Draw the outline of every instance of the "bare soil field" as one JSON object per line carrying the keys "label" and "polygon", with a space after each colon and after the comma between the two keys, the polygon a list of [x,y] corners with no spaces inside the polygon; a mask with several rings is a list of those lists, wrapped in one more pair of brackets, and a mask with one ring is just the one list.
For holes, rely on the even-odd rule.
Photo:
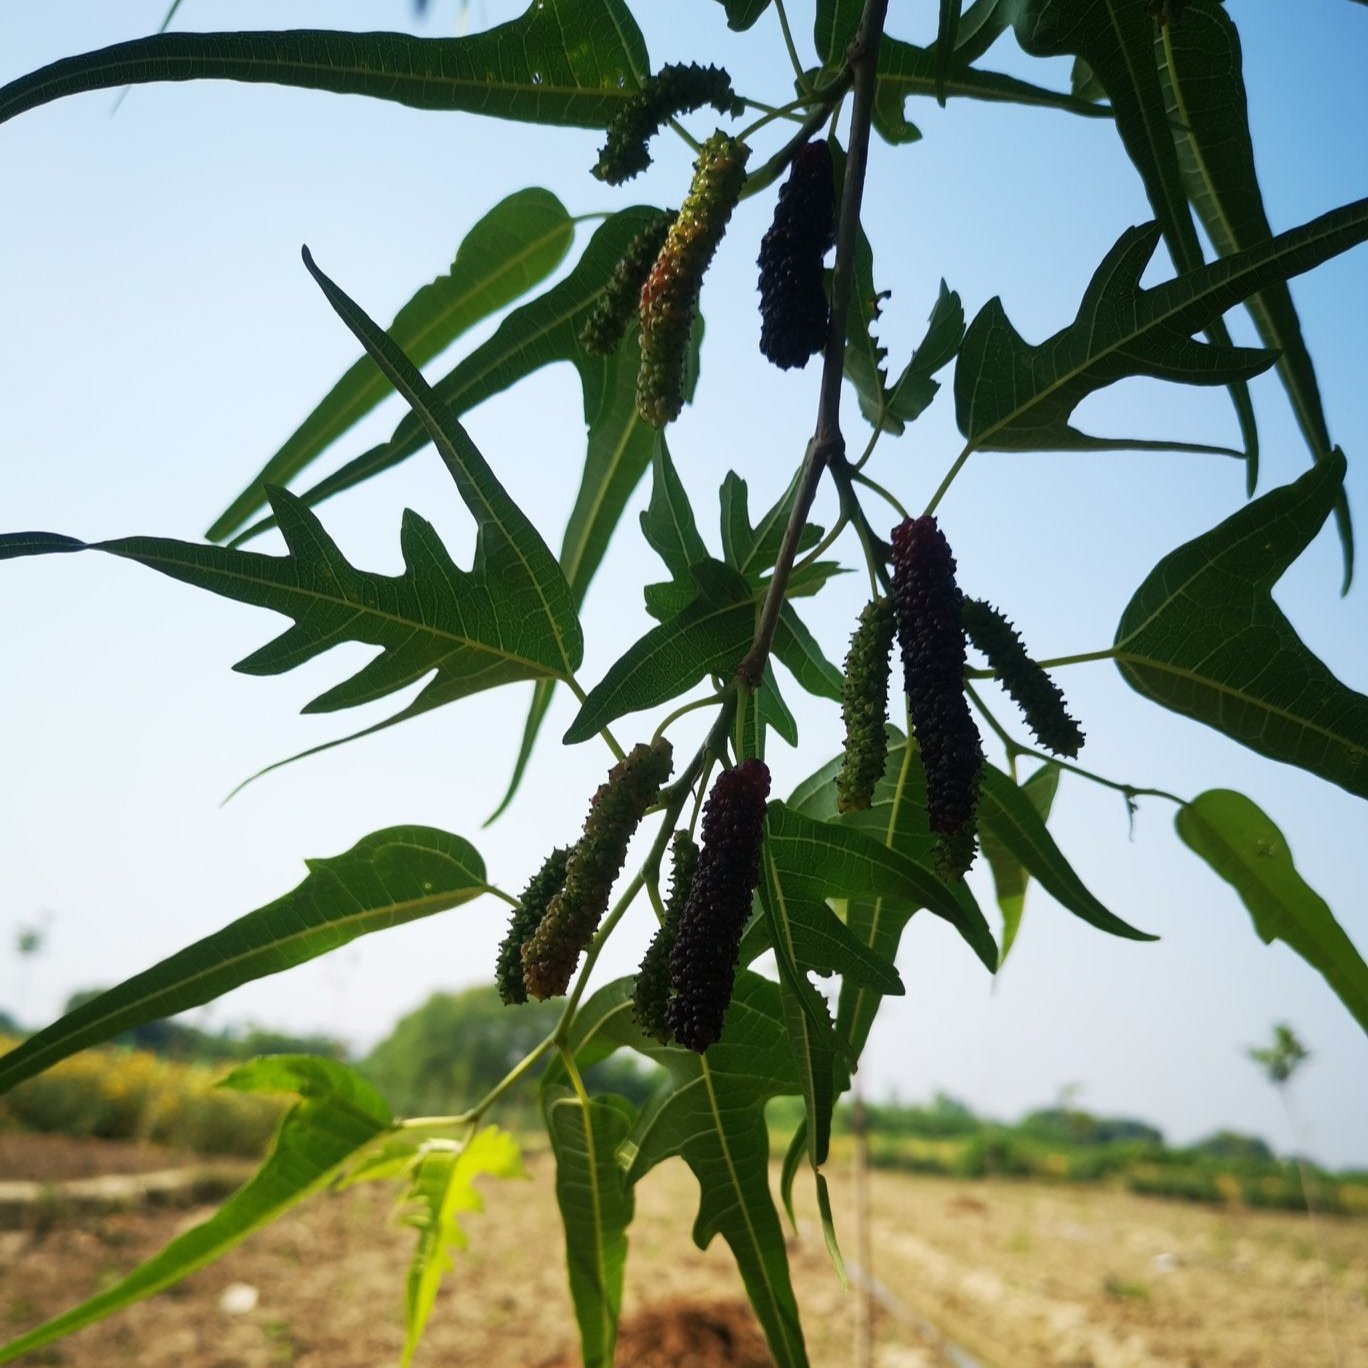
{"label": "bare soil field", "polygon": [[[1215,1209],[1162,1202],[1107,1188],[956,1180],[876,1172],[871,1175],[870,1270],[852,1268],[854,1286],[841,1289],[817,1230],[814,1203],[802,1199],[791,1256],[814,1368],[852,1364],[864,1285],[873,1291],[873,1364],[880,1368],[932,1368],[974,1360],[983,1368],[1303,1368],[1368,1366],[1368,1222],[1320,1217],[1320,1247],[1305,1215]],[[310,1202],[176,1289],[20,1361],[85,1368],[124,1363],[156,1368],[374,1368],[395,1363],[402,1342],[401,1295],[413,1234],[397,1225],[393,1189],[364,1187]],[[531,1181],[487,1186],[488,1211],[469,1219],[470,1247],[447,1278],[417,1364],[490,1368],[570,1368],[578,1362],[548,1158],[530,1159]],[[652,1173],[638,1191],[619,1364],[647,1368],[760,1368],[766,1361],[722,1242],[700,1252],[688,1240],[694,1181],[680,1163]],[[145,1209],[45,1222],[0,1233],[0,1330],[11,1336],[112,1282],[208,1211]],[[0,1179],[63,1179],[163,1169],[185,1157],[38,1137],[0,1137]],[[859,1256],[848,1170],[834,1161],[828,1171],[848,1260]],[[234,1315],[222,1302],[233,1283],[257,1289],[256,1305]]]}

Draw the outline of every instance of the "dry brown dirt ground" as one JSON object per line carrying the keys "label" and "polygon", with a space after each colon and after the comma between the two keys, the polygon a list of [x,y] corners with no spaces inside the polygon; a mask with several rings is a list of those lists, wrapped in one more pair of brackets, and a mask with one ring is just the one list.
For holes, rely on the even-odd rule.
{"label": "dry brown dirt ground", "polygon": [[[927,1368],[954,1363],[952,1345],[969,1352],[983,1368],[1305,1368],[1368,1365],[1368,1222],[1322,1217],[1315,1231],[1304,1215],[1213,1209],[1160,1202],[1105,1188],[969,1182],[877,1172],[871,1175],[873,1330],[875,1368]],[[312,1201],[171,1291],[19,1361],[93,1368],[126,1363],[161,1368],[373,1368],[396,1363],[402,1341],[401,1294],[413,1233],[397,1226],[393,1191],[372,1185]],[[548,1160],[530,1159],[531,1181],[489,1186],[487,1213],[470,1217],[471,1252],[456,1255],[417,1361],[419,1367],[573,1368],[575,1341]],[[698,1252],[687,1239],[695,1192],[688,1171],[676,1162],[661,1166],[638,1189],[619,1364],[640,1368],[760,1368],[767,1360],[748,1313],[738,1303],[734,1269],[723,1243]],[[0,1330],[14,1335],[114,1281],[208,1209],[121,1211],[0,1232]],[[853,1364],[862,1293],[840,1288],[817,1230],[812,1201],[803,1200],[790,1255],[814,1368]],[[0,1177],[51,1180],[161,1169],[178,1160],[159,1152],[33,1137],[0,1137]],[[847,1171],[835,1162],[828,1170],[848,1259],[858,1254]],[[252,1310],[232,1315],[220,1303],[231,1284],[248,1284],[259,1294]]]}

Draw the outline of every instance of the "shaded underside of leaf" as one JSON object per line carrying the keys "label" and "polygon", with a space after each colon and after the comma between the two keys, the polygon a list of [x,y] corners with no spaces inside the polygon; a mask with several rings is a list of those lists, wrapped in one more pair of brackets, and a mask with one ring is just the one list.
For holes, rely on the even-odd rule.
{"label": "shaded underside of leaf", "polygon": [[1368,797],[1368,697],[1347,687],[1310,651],[1272,598],[1272,587],[1320,529],[1338,497],[1345,472],[1344,458],[1336,453],[1291,484],[1262,495],[1213,529],[1165,556],[1136,591],[1117,628],[1114,658],[1125,680],[1142,695],[1220,731],[1261,754],[1305,769],[1362,797]]}
{"label": "shaded underside of leaf", "polygon": [[297,30],[224,33],[164,33],[60,60],[0,88],[0,123],[48,102],[84,92],[146,83],[221,80],[275,84],[377,98],[428,110],[462,111],[535,123],[601,128],[639,85],[650,66],[641,36],[623,0],[536,0],[520,18],[470,37],[422,38],[398,33]]}

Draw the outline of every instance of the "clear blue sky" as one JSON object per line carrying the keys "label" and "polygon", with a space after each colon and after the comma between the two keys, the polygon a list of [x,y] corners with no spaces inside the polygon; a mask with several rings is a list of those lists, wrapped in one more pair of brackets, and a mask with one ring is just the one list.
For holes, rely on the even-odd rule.
{"label": "clear blue sky", "polygon": [[[597,137],[272,88],[203,84],[135,88],[113,118],[109,92],[45,106],[1,128],[0,524],[96,538],[141,532],[196,538],[357,353],[298,261],[299,244],[381,321],[448,264],[465,230],[507,192],[541,183],[579,214],[644,200],[677,202],[690,159],[666,141],[649,177],[615,192],[590,178]],[[299,717],[300,706],[367,658],[347,647],[279,679],[246,679],[228,667],[279,630],[279,620],[105,557],[8,562],[0,575],[5,644],[0,810],[0,1004],[36,1023],[52,1018],[70,990],[115,981],[291,888],[306,857],[339,853],[368,831],[401,822],[429,822],[473,839],[498,883],[516,891],[550,844],[572,836],[607,759],[596,743],[565,751],[553,744],[571,714],[562,698],[518,802],[497,826],[479,830],[510,769],[527,688],[483,695],[270,776],[221,809],[222,795],[261,765],[390,714],[396,701],[349,716]],[[1131,839],[1120,799],[1066,779],[1053,829],[1089,885],[1122,916],[1164,937],[1156,946],[1117,942],[1080,925],[1034,888],[1016,951],[995,985],[940,922],[916,918],[900,956],[908,996],[886,1005],[866,1057],[869,1091],[915,1097],[943,1087],[991,1114],[1013,1115],[1080,1083],[1085,1106],[1147,1116],[1178,1140],[1232,1125],[1290,1146],[1282,1110],[1241,1049],[1289,1019],[1316,1053],[1296,1087],[1312,1150],[1333,1164],[1368,1163],[1368,1043],[1323,982],[1283,946],[1263,947],[1240,904],[1173,837],[1169,804],[1145,803]],[[870,226],[893,361],[907,358],[943,275],[973,313],[995,293],[1033,341],[1068,321],[1094,265],[1124,228],[1149,216],[1139,182],[1108,123],[1010,106],[911,106],[925,138],[913,147],[874,150]],[[1219,456],[1108,454],[975,456],[941,510],[968,591],[996,597],[1046,657],[1104,647],[1130,594],[1159,557],[1241,504],[1243,471]],[[1281,6],[1230,0],[1245,43],[1252,120],[1268,216],[1279,230],[1368,192],[1368,166],[1351,132],[1368,126],[1368,10],[1336,0]],[[1365,811],[1360,801],[1166,714],[1130,693],[1109,664],[1062,674],[1098,772],[1187,794],[1222,785],[1246,791],[1280,823],[1305,874],[1367,950]],[[812,423],[812,374],[778,374],[755,353],[754,254],[771,206],[762,196],[739,212],[703,295],[710,328],[698,403],[672,430],[672,450],[714,547],[716,485],[734,467],[765,503],[786,483]],[[335,1031],[364,1046],[431,991],[488,980],[505,914],[489,899],[237,991],[202,1016]],[[572,371],[558,366],[469,415],[471,434],[552,543],[557,544],[582,457],[580,396]],[[1360,249],[1292,285],[1361,521],[1368,519],[1368,250]],[[469,554],[470,523],[432,452],[325,508],[324,521],[356,564],[393,572],[400,510],[411,505],[433,519],[460,560]],[[330,25],[449,32],[512,18],[518,3],[438,4],[419,22],[407,3],[189,3],[176,26],[200,29]],[[0,77],[156,28],[163,0],[112,6],[71,1],[0,9]],[[1276,592],[1310,645],[1353,687],[1368,688],[1364,585],[1338,598],[1338,546],[1327,530]],[[1099,432],[1235,442],[1226,395],[1134,381],[1084,403],[1080,425]],[[643,484],[585,606],[588,681],[648,622],[635,586],[658,571],[636,525]],[[959,448],[948,394],[904,438],[882,445],[871,470],[917,507]],[[642,5],[653,60],[716,59],[727,37],[718,4]],[[1274,377],[1254,382],[1267,488],[1300,474],[1308,458]],[[803,748],[771,757],[781,794],[839,747],[837,712],[790,689]],[[765,99],[788,89],[772,15],[727,50],[739,86]],[[852,575],[806,616],[832,657],[840,659],[861,586]],[[603,957],[606,974],[631,972],[649,929],[644,907]],[[1063,87],[1068,68],[1026,63],[1008,36],[989,63]],[[387,434],[401,409],[392,401],[309,477]],[[924,39],[936,8],[894,4],[893,32]],[[19,926],[46,924],[47,951],[25,964],[9,951]],[[806,48],[809,7],[791,6]]]}

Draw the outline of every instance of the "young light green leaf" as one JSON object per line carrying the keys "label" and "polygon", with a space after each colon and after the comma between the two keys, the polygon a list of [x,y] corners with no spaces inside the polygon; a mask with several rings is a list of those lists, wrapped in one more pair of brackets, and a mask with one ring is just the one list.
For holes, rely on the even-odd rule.
{"label": "young light green leaf", "polygon": [[[558,198],[542,188],[527,188],[505,198],[473,226],[460,245],[449,272],[421,288],[399,311],[388,331],[392,340],[419,367],[437,355],[471,327],[517,298],[545,278],[561,263],[574,237],[573,222]],[[208,540],[219,541],[232,535],[265,505],[265,485],[285,485],[390,394],[391,386],[373,360],[363,356],[340,379],[206,533]]]}
{"label": "young light green leaf", "polygon": [[988,763],[982,770],[979,811],[980,824],[1037,879],[1044,889],[1069,911],[1096,928],[1110,934],[1134,940],[1153,940],[1158,938],[1138,930],[1107,910],[1087,888],[1056,844],[1031,798],[1006,775]]}
{"label": "young light green leaf", "polygon": [[221,80],[275,84],[378,98],[422,109],[462,111],[532,123],[602,128],[639,86],[650,66],[644,42],[624,0],[535,0],[520,18],[468,37],[422,38],[402,34],[307,30],[217,33],[166,33],[59,60],[0,89],[0,123],[48,102],[87,91],[166,81]]}
{"label": "young light green leaf", "polygon": [[463,838],[423,826],[402,826],[375,832],[338,857],[306,861],[310,873],[297,888],[81,1005],[0,1058],[0,1094],[76,1052],[109,1039],[140,1024],[171,1016],[215,999],[238,985],[290,968],[372,932],[386,929],[466,903],[487,890],[485,868],[479,853]]}
{"label": "young light green leaf", "polygon": [[1151,572],[1130,601],[1117,628],[1113,657],[1124,678],[1136,691],[1170,709],[1209,725],[1261,754],[1305,769],[1362,797],[1368,797],[1368,697],[1347,687],[1309,650],[1272,598],[1272,587],[1320,529],[1339,494],[1347,465],[1338,451],[1291,484],[1262,495],[1210,531],[1168,554]]}
{"label": "young light green leaf", "polygon": [[[762,515],[756,528],[751,526],[748,503],[749,491],[747,482],[732,470],[724,478],[719,497],[719,512],[724,560],[752,583],[759,584],[764,573],[773,567],[777,559],[798,483],[796,475],[774,505]],[[800,554],[816,545],[821,539],[823,528],[806,523],[796,546]]]}
{"label": "young light green leaf", "polygon": [[405,1340],[400,1360],[401,1368],[410,1366],[436,1298],[442,1275],[452,1267],[451,1249],[465,1249],[469,1243],[460,1218],[483,1209],[483,1199],[474,1184],[479,1177],[527,1178],[515,1139],[492,1124],[483,1128],[463,1144],[434,1142],[421,1151],[412,1170],[405,1201],[411,1206],[404,1223],[418,1231],[417,1247],[405,1281]]}
{"label": "young light green leaf", "polygon": [[768,1183],[769,1148],[763,1106],[771,1097],[800,1091],[785,1033],[778,985],[743,970],[738,976],[722,1038],[701,1055],[643,1038],[631,1017],[631,978],[611,982],[588,999],[574,1017],[570,1045],[581,1065],[626,1045],[663,1064],[668,1076],[642,1112],[622,1152],[630,1184],[668,1157],[681,1155],[699,1182],[700,1204],[692,1235],[701,1249],[720,1233],[731,1249],[778,1368],[806,1368],[808,1364],[781,1226]]}
{"label": "young light green leaf", "polygon": [[840,701],[843,678],[841,672],[826,656],[790,603],[786,603],[781,609],[773,640],[773,654],[790,672],[803,689],[815,696]]}
{"label": "young light green leaf", "polygon": [[1246,796],[1229,790],[1209,790],[1179,809],[1174,820],[1179,837],[1235,890],[1251,916],[1256,932],[1267,945],[1280,939],[1320,973],[1364,1029],[1368,1032],[1368,967],[1324,900],[1310,888],[1296,869],[1287,841],[1272,820]]}
{"label": "young light green leaf", "polygon": [[[1179,170],[1169,118],[1152,55],[1155,23],[1143,5],[1121,0],[1079,0],[1062,7],[1045,0],[1024,0],[1013,15],[1017,37],[1023,49],[1033,56],[1072,56],[1083,61],[1094,80],[1105,91],[1122,141],[1140,175],[1155,216],[1180,276],[1199,270],[1204,262]],[[1252,494],[1257,480],[1258,434],[1247,385],[1238,374],[1225,380],[1239,423],[1246,462],[1248,492]],[[1231,349],[1231,336],[1219,315],[1200,324],[1213,348]],[[1094,92],[1085,91],[1085,103],[1090,103]]]}
{"label": "young light green leaf", "polygon": [[805,1114],[800,1120],[787,1149],[781,1166],[780,1183],[781,1199],[796,1237],[798,1230],[793,1198],[794,1183],[803,1158],[807,1151],[807,1119]]}
{"label": "young light green leaf", "polygon": [[[1217,252],[1226,257],[1272,237],[1255,170],[1242,71],[1241,45],[1236,27],[1220,0],[1194,0],[1185,6],[1182,24],[1154,27],[1155,56],[1183,186]],[[1291,295],[1284,282],[1275,282],[1245,301],[1262,343],[1279,354],[1276,366],[1313,459],[1324,460],[1332,450],[1315,372]],[[1345,558],[1345,591],[1353,572],[1353,535],[1346,496],[1342,493],[1334,509]]]}
{"label": "young light green leaf", "polygon": [[634,1194],[617,1159],[618,1148],[627,1140],[637,1116],[634,1108],[623,1098],[612,1095],[593,1097],[586,1108],[573,1090],[559,1086],[544,1087],[542,1103],[548,1134],[556,1161],[556,1194],[565,1231],[569,1282],[580,1334],[583,1368],[613,1368],[628,1246],[627,1230],[634,1215]]}
{"label": "young light green leaf", "polygon": [[0,1347],[0,1364],[11,1361],[161,1291],[218,1258],[302,1200],[326,1187],[351,1156],[389,1128],[393,1120],[384,1099],[358,1074],[336,1061],[306,1056],[283,1055],[250,1061],[230,1073],[222,1085],[243,1091],[294,1092],[301,1098],[284,1116],[270,1152],[258,1172],[209,1219],[191,1228],[113,1286]]}
{"label": "young light green leaf", "polygon": [[990,300],[968,327],[955,372],[957,422],[969,445],[981,450],[1095,449],[1121,445],[1189,449],[1188,444],[1119,442],[1088,437],[1068,425],[1073,409],[1089,394],[1124,377],[1140,375],[1198,384],[1225,384],[1230,378],[1255,376],[1273,363],[1272,352],[1200,343],[1191,335],[1260,289],[1306,271],[1368,238],[1368,200],[1359,200],[1272,239],[1145,290],[1139,280],[1159,240],[1155,223],[1128,229],[1104,258],[1088,287],[1073,322],[1040,345],[1027,344],[1010,323],[999,299]]}
{"label": "young light green leaf", "polygon": [[[1004,964],[1020,928],[1029,877],[1027,870],[997,834],[994,827],[984,824],[979,831],[981,849],[989,865],[993,877],[996,895],[1003,918],[999,968]],[[1029,776],[1020,787],[1043,822],[1047,822],[1059,784],[1060,770],[1058,765],[1046,763]]]}

